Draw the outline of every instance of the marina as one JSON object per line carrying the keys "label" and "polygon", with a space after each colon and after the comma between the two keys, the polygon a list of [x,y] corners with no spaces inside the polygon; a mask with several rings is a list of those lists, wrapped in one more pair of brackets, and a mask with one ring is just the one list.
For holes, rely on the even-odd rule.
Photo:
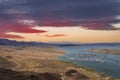
{"label": "marina", "polygon": [[111,49],[109,50],[113,49],[120,50],[120,46],[102,46],[104,45],[99,46],[95,45],[96,46],[67,46],[57,47],[59,48],[66,51],[66,54],[58,59],[63,60],[65,61],[74,63],[78,65],[82,65],[88,68],[94,69],[95,70],[99,72],[106,73],[104,74],[112,76],[116,78],[120,78],[120,70],[119,72],[120,66],[120,55],[118,54],[119,55],[111,54],[106,54],[93,52],[89,52],[86,50],[95,49]]}
{"label": "marina", "polygon": [[73,54],[74,57],[74,55],[77,56],[81,57],[86,56],[98,56],[95,54],[88,54],[90,53],[85,54],[77,53],[78,54]]}
{"label": "marina", "polygon": [[101,63],[105,62],[105,60],[97,58],[80,58],[78,59],[72,58],[67,59],[70,61],[78,61],[87,62],[100,63],[101,61]]}

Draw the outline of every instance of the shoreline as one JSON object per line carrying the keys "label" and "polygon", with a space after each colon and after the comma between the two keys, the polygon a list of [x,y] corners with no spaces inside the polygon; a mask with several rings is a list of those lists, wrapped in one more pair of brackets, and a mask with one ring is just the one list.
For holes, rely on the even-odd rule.
{"label": "shoreline", "polygon": [[[78,65],[72,62],[68,62],[63,60],[59,60],[65,63],[69,63],[73,65],[73,66],[77,66],[76,67],[87,71],[93,74],[96,74],[102,77],[107,77],[112,79],[113,80],[120,80],[120,78],[115,78],[112,76],[108,75],[103,72],[97,71],[94,69],[87,67],[83,65]],[[72,69],[72,68],[71,67],[71,69]]]}
{"label": "shoreline", "polygon": [[17,66],[13,68],[13,67],[10,69],[17,71],[24,71],[35,72],[39,73],[39,72],[43,73],[46,72],[50,72],[59,74],[64,75],[65,72],[69,70],[75,70],[82,74],[83,74],[89,77],[90,79],[91,80],[116,80],[112,78],[113,77],[101,75],[100,73],[95,71],[95,72],[85,68],[86,67],[80,66],[79,66],[73,63],[67,62],[61,60],[57,60],[58,57],[63,56],[64,56],[65,52],[65,51],[57,49],[58,48],[52,47],[15,47],[3,46],[1,47],[0,45],[0,49],[3,50],[4,54],[2,54],[3,57],[7,59],[11,62],[16,63]]}

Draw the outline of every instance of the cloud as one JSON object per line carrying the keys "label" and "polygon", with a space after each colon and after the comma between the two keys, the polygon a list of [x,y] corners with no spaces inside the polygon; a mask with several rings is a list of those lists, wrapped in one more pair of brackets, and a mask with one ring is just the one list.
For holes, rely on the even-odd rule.
{"label": "cloud", "polygon": [[50,26],[55,27],[75,27],[73,26],[77,27],[75,26],[81,27],[88,30],[120,30],[120,28],[113,25],[114,24],[120,23],[119,22],[120,20],[115,19],[117,20],[87,20],[83,21],[85,20],[81,21],[75,21],[65,20],[59,21],[50,19],[48,20],[44,20],[39,23],[38,24],[38,25],[43,26],[52,27]]}
{"label": "cloud", "polygon": [[108,21],[110,20],[106,21],[102,20],[103,21],[91,21],[87,23],[80,24],[82,28],[84,28],[88,30],[120,30],[120,28],[118,28],[111,24],[115,24],[117,22],[115,21]]}
{"label": "cloud", "polygon": [[18,38],[23,39],[24,37],[16,35],[12,35],[4,33],[0,33],[0,38]]}
{"label": "cloud", "polygon": [[67,36],[64,34],[55,34],[53,35],[45,35],[43,36],[50,37],[58,37]]}
{"label": "cloud", "polygon": [[32,28],[35,26],[31,26],[24,24],[16,23],[8,22],[1,20],[0,21],[0,37],[5,38],[23,38],[23,37],[18,35],[6,34],[10,32],[24,33],[43,33],[48,31],[42,30],[37,30]]}
{"label": "cloud", "polygon": [[[120,29],[116,27],[113,25],[111,24],[116,24],[120,23],[120,18],[116,18],[119,16],[120,16],[120,1],[118,0],[91,0],[93,1],[87,0],[19,0],[21,1],[15,0],[0,0],[0,34],[3,34],[0,36],[6,37],[13,36],[17,38],[21,38],[21,36],[13,35],[9,35],[5,33],[11,32],[26,33],[43,33],[48,31],[42,30],[37,30],[33,28],[36,26],[36,25],[42,27],[46,26],[49,27],[72,27],[76,26],[81,27],[85,29],[92,30],[120,30]],[[17,22],[22,20],[26,20],[33,21],[35,22]],[[31,24],[32,23],[34,24]]]}

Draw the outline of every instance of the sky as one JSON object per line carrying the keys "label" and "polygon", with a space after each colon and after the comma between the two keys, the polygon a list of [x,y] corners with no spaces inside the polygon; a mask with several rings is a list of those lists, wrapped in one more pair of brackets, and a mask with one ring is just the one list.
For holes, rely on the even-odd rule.
{"label": "sky", "polygon": [[120,0],[0,0],[0,38],[4,38],[13,40],[24,41],[28,41],[47,42],[71,42],[90,43],[94,43],[113,42],[120,42]]}

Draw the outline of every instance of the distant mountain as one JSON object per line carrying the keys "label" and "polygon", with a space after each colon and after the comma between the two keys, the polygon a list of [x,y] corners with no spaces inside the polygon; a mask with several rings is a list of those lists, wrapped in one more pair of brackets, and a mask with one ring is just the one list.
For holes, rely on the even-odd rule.
{"label": "distant mountain", "polygon": [[75,42],[74,42],[49,42],[48,44],[56,46],[78,46],[82,44]]}
{"label": "distant mountain", "polygon": [[115,46],[120,45],[120,43],[112,42],[114,43],[94,43],[82,44],[85,45],[101,45],[104,46],[102,45],[107,46]]}
{"label": "distant mountain", "polygon": [[120,45],[120,43],[80,43],[68,42],[52,42],[48,44],[51,44],[49,45],[60,46],[89,46],[98,45],[102,45],[103,46],[104,45],[109,46],[113,46]]}
{"label": "distant mountain", "polygon": [[19,41],[12,40],[4,39],[0,39],[0,45],[4,45],[13,46],[35,46],[44,45],[48,45],[46,43],[38,42],[31,42]]}
{"label": "distant mountain", "polygon": [[120,43],[86,43],[82,44],[84,43],[80,44],[82,43],[70,42],[51,42],[47,43],[39,42],[30,42],[20,41],[5,39],[0,39],[0,45],[4,45],[15,46],[39,46],[43,45],[52,46],[85,46],[98,45],[102,45],[113,46],[120,45]]}

